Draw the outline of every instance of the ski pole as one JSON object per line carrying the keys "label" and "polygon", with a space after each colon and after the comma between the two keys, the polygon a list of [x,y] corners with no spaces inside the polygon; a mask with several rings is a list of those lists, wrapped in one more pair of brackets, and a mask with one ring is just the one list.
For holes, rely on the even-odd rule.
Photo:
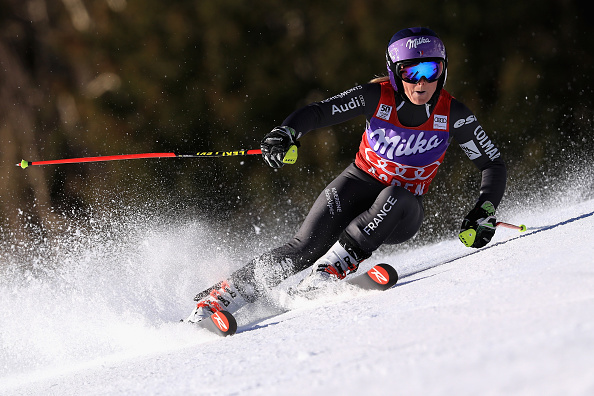
{"label": "ski pole", "polygon": [[502,222],[497,222],[496,225],[496,227],[501,227],[513,229],[523,232],[527,230],[527,227],[523,224],[519,225],[519,226],[508,223]]}
{"label": "ski pole", "polygon": [[[201,158],[218,157],[239,156],[256,155],[261,154],[261,149],[253,149],[251,150],[215,151],[205,151],[187,154],[180,154],[171,152],[167,153],[153,153],[131,154],[92,157],[72,158],[64,159],[41,161],[28,161],[23,159],[20,163],[15,165],[24,169],[30,166],[62,164],[121,160],[136,159],[161,158]],[[291,146],[283,159],[283,163],[292,164],[296,162],[298,153],[296,146]]]}

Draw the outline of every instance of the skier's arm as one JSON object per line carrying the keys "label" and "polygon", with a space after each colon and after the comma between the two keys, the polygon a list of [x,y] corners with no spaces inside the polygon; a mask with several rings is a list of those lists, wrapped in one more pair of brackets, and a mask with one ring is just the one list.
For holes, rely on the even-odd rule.
{"label": "skier's arm", "polygon": [[478,202],[489,201],[497,208],[502,199],[505,190],[507,178],[506,167],[499,150],[478,122],[476,117],[466,106],[454,99],[453,98],[451,106],[451,125],[450,130],[452,135],[469,158],[482,173],[482,178]]}
{"label": "skier's arm", "polygon": [[290,127],[297,131],[297,137],[299,138],[309,131],[320,128],[338,124],[349,120],[361,115],[371,116],[375,111],[381,95],[381,89],[379,84],[372,83],[357,86],[335,96],[319,102],[315,102],[299,109],[290,114],[281,125]]}

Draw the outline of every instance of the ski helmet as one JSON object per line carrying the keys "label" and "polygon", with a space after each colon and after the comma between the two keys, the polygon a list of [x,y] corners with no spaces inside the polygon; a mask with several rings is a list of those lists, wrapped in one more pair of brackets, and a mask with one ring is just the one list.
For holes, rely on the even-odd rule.
{"label": "ski helmet", "polygon": [[443,43],[436,33],[431,29],[420,27],[414,27],[401,30],[394,35],[389,42],[386,54],[387,68],[390,81],[395,91],[399,93],[406,101],[407,99],[403,89],[402,80],[398,72],[398,67],[404,64],[422,61],[439,60],[443,60],[443,72],[439,78],[436,92],[437,96],[445,84],[447,76],[447,55],[445,47]]}

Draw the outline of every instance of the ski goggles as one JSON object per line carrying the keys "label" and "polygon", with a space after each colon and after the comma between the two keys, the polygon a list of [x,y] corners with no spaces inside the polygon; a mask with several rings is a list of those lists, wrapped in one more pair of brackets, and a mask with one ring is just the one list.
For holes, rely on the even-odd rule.
{"label": "ski goggles", "polygon": [[398,65],[398,71],[397,75],[405,82],[415,84],[419,82],[423,77],[430,83],[437,81],[443,73],[444,65],[444,61],[438,60],[440,61],[425,61],[414,63],[404,64]]}

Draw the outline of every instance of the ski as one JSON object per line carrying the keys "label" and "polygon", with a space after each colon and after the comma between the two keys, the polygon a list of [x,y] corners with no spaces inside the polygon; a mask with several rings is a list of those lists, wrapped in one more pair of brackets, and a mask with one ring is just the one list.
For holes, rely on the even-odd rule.
{"label": "ski", "polygon": [[[398,272],[390,265],[385,263],[381,263],[375,265],[365,273],[357,275],[351,278],[346,280],[347,284],[366,290],[380,290],[378,291],[388,290],[396,284],[398,280]],[[214,313],[208,318],[196,323],[199,327],[221,336],[229,336],[235,334],[237,330],[237,322],[234,316],[230,312],[222,310]],[[289,292],[289,294],[296,294],[305,295],[310,294],[309,298],[314,297],[311,293],[317,294],[322,289],[315,289],[304,292],[293,293]]]}
{"label": "ski", "polygon": [[[389,289],[397,283],[398,279],[398,272],[390,265],[385,263],[381,263],[375,265],[364,273],[355,275],[339,282],[365,290],[376,290],[381,291]],[[300,288],[298,284],[297,287],[290,288],[287,293],[290,296],[300,296],[309,299],[316,299],[323,295],[326,289],[324,286],[311,288]],[[330,282],[329,286],[339,285],[338,283]]]}
{"label": "ski", "polygon": [[366,290],[387,290],[394,286],[398,280],[398,272],[390,265],[385,263],[381,263],[375,265],[365,273],[356,276],[347,280],[348,284],[356,286]]}
{"label": "ski", "polygon": [[233,315],[226,311],[219,311],[214,313],[208,318],[200,321],[197,324],[199,327],[210,331],[222,337],[227,336],[233,335],[237,330],[237,322]]}

